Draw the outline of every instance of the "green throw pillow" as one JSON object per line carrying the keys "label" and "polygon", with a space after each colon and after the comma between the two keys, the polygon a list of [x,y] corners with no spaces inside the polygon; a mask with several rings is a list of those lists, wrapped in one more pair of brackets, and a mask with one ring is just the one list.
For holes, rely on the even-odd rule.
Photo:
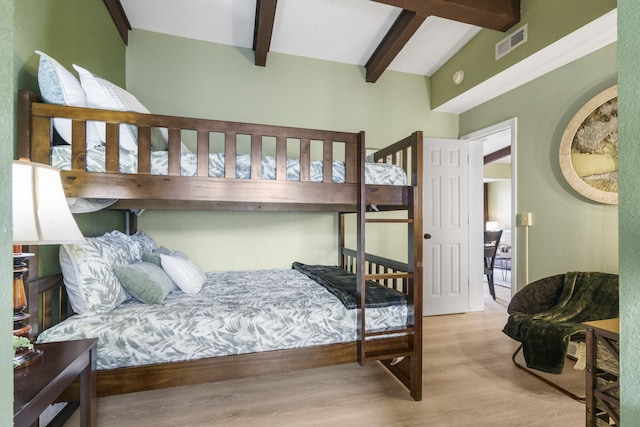
{"label": "green throw pillow", "polygon": [[142,302],[149,304],[162,304],[168,293],[177,288],[172,280],[161,268],[154,264],[149,262],[140,262],[128,265],[116,266],[114,272],[124,288],[134,297]]}
{"label": "green throw pillow", "polygon": [[142,259],[143,261],[152,263],[158,266],[158,267],[162,267],[161,262],[160,255],[162,254],[166,255],[170,255],[171,251],[164,246],[160,246],[160,247],[156,249],[152,252],[147,252],[143,253]]}

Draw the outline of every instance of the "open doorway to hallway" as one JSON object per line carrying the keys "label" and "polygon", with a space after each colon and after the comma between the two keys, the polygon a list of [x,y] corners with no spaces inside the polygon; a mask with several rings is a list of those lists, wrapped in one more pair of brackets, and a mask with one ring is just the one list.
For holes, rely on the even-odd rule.
{"label": "open doorway to hallway", "polygon": [[[482,200],[483,210],[482,226],[483,231],[502,230],[502,236],[500,240],[494,263],[493,276],[494,286],[510,289],[511,293],[515,292],[514,280],[518,276],[514,273],[516,268],[515,233],[515,209],[516,203],[515,166],[513,161],[515,154],[516,118],[514,118],[472,133],[463,137],[472,144],[481,144],[484,159],[483,178],[483,196]],[[482,284],[487,287],[487,276],[484,274]]]}
{"label": "open doorway to hallway", "polygon": [[496,286],[511,288],[511,266],[512,262],[511,213],[511,136],[510,129],[506,128],[488,136],[483,144],[484,164],[483,186],[484,190],[484,222],[486,231],[503,230],[494,262],[494,274],[493,279]]}

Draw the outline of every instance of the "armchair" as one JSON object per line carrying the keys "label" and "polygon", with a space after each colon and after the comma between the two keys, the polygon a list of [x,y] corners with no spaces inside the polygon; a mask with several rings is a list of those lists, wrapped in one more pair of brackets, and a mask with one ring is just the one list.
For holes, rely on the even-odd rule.
{"label": "armchair", "polygon": [[618,275],[598,272],[569,272],[544,278],[531,283],[514,295],[508,307],[509,318],[503,330],[504,334],[521,343],[511,359],[519,367],[578,400],[583,400],[552,382],[530,370],[525,368],[516,362],[516,356],[522,349],[527,367],[552,374],[561,374],[567,354],[569,340],[584,341],[585,328],[581,322],[618,317],[619,304],[618,293]]}

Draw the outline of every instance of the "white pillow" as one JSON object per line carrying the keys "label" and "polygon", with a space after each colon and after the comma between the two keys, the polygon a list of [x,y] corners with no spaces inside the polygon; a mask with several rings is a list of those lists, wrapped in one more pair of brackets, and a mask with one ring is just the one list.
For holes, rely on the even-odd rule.
{"label": "white pillow", "polygon": [[[134,111],[139,113],[150,114],[150,112],[135,96],[125,90],[105,79],[75,64],[72,65],[79,73],[81,85],[85,92],[87,97],[87,102],[90,107],[102,109],[122,111]],[[120,124],[120,147],[133,152],[137,152],[137,137],[138,132],[136,126]],[[152,128],[152,150],[163,151],[167,150],[168,133],[165,128],[159,128],[159,135],[157,132],[158,128]],[[102,141],[106,141],[106,128],[104,124],[97,124],[98,132]]]}
{"label": "white pillow", "polygon": [[[88,107],[86,95],[82,88],[79,80],[68,70],[53,58],[41,51],[37,50],[35,51],[40,57],[38,72],[38,83],[43,100],[48,103],[68,106],[81,107]],[[66,142],[70,144],[72,140],[72,130],[71,119],[55,118],[53,122],[54,127],[62,139]],[[91,148],[102,144],[95,123],[87,122],[86,129],[86,147]]]}
{"label": "white pillow", "polygon": [[173,281],[184,293],[195,294],[201,290],[206,280],[206,275],[200,268],[179,251],[174,251],[169,255],[160,254],[161,264],[163,269]]}
{"label": "white pillow", "polygon": [[[145,114],[151,113],[133,94],[103,78],[73,63],[74,68],[78,71],[82,88],[86,94],[88,106],[95,108],[122,111],[133,111]],[[133,125],[120,125],[120,147],[133,152],[137,152],[137,127]],[[168,129],[151,127],[151,151],[166,151],[168,146]],[[106,129],[104,124],[95,124],[102,142],[106,142]],[[181,153],[191,153],[191,150],[181,141]]]}

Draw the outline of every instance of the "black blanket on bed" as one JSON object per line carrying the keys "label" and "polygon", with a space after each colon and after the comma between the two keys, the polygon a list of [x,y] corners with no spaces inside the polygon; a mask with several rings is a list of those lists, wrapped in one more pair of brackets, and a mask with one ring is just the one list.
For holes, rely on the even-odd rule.
{"label": "black blanket on bed", "polygon": [[[326,289],[340,300],[346,308],[350,309],[357,308],[356,275],[335,266],[312,265],[308,265],[298,262],[294,262],[291,267],[299,271],[315,281]],[[388,288],[373,281],[367,281],[365,307],[368,308],[376,308],[389,306],[402,305],[406,304],[406,295],[394,289]]]}

